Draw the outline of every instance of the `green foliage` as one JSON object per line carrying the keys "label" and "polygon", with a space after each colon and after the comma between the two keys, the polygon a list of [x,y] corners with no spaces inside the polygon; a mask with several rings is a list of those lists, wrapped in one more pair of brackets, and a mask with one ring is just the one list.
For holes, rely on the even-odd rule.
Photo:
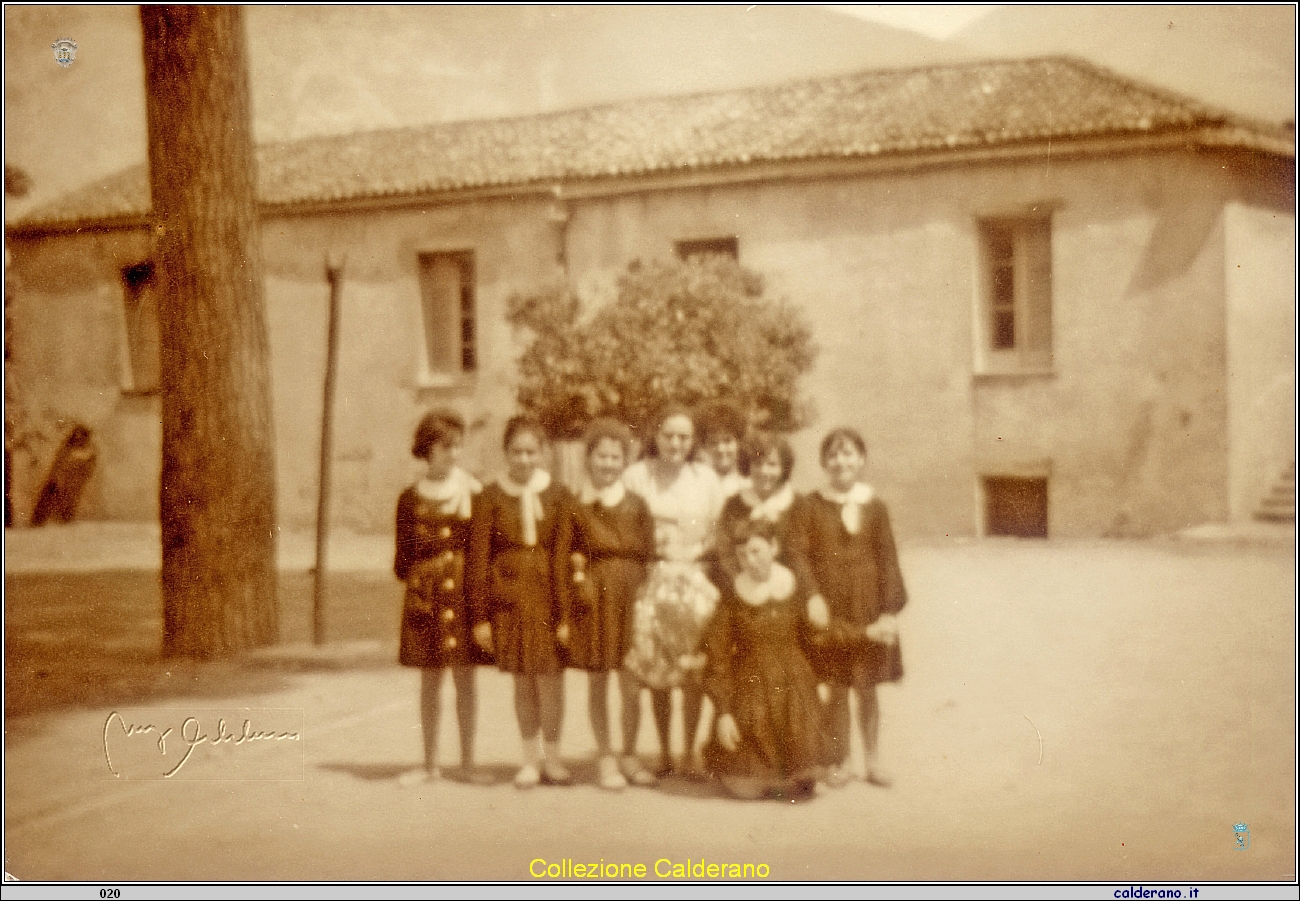
{"label": "green foliage", "polygon": [[540,419],[555,437],[573,437],[591,417],[611,414],[641,430],[659,407],[671,401],[694,406],[725,399],[742,410],[753,424],[785,432],[805,424],[808,409],[798,392],[798,378],[812,367],[815,356],[811,333],[798,310],[785,301],[767,296],[761,278],[726,256],[707,256],[685,261],[634,263],[618,279],[617,298],[585,316],[581,301],[566,283],[510,298],[507,317],[511,325],[532,335],[519,363],[518,403]]}

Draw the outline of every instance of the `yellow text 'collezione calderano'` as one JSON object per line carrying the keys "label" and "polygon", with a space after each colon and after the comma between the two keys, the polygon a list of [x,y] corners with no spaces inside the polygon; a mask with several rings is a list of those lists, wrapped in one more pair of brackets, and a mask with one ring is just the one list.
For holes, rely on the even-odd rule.
{"label": "yellow text 'collezione calderano'", "polygon": [[661,879],[767,879],[770,873],[770,867],[764,863],[720,863],[689,859],[684,862],[675,862],[667,858],[660,858],[652,864],[623,862],[608,862],[603,859],[586,862],[566,858],[557,862],[535,857],[529,864],[529,874],[537,879],[644,879],[652,876]]}

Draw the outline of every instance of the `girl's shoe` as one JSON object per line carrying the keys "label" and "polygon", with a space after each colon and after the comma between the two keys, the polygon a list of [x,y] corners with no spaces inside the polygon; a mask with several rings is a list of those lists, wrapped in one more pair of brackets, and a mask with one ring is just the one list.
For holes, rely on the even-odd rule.
{"label": "girl's shoe", "polygon": [[888,788],[892,786],[893,782],[892,776],[885,770],[878,766],[868,766],[865,771],[864,780],[870,784],[883,788]]}
{"label": "girl's shoe", "polygon": [[683,760],[682,767],[682,774],[688,779],[694,781],[704,781],[707,777],[707,771],[703,761],[702,755],[697,751],[686,754]]}
{"label": "girl's shoe", "polygon": [[644,766],[639,757],[632,755],[626,755],[621,758],[619,765],[621,772],[627,782],[632,785],[642,787],[654,787],[659,780]]}
{"label": "girl's shoe", "polygon": [[793,803],[809,801],[815,797],[816,791],[816,782],[812,779],[801,779],[793,781],[785,790],[783,799]]}
{"label": "girl's shoe", "polygon": [[603,789],[615,791],[625,789],[629,782],[620,771],[617,761],[611,756],[604,756],[599,759],[598,766],[599,777],[598,784]]}
{"label": "girl's shoe", "polygon": [[439,781],[441,777],[440,770],[436,767],[429,769],[421,768],[407,771],[401,774],[398,778],[399,784],[403,786],[411,786]]}
{"label": "girl's shoe", "polygon": [[530,763],[523,766],[518,770],[513,780],[516,787],[522,789],[526,789],[535,787],[541,782],[541,775],[537,767]]}
{"label": "girl's shoe", "polygon": [[560,761],[549,758],[543,762],[541,773],[542,780],[551,785],[569,785],[572,780],[572,773]]}

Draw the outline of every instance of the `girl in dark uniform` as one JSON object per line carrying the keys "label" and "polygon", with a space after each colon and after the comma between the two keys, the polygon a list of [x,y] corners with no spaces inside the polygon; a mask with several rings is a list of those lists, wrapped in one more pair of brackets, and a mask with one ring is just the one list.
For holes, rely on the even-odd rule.
{"label": "girl in dark uniform", "polygon": [[850,428],[832,430],[821,443],[821,461],[830,485],[800,499],[793,512],[790,527],[791,555],[797,570],[811,578],[808,618],[816,625],[854,629],[867,640],[852,646],[832,640],[812,649],[811,658],[820,678],[830,686],[829,714],[835,765],[826,778],[829,785],[840,787],[849,779],[844,768],[849,756],[850,719],[849,690],[856,692],[865,761],[864,780],[882,787],[892,782],[878,761],[879,710],[876,685],[901,679],[902,667],[896,616],[906,604],[906,594],[886,506],[861,479],[866,464],[866,445],[860,434]]}
{"label": "girl in dark uniform", "polygon": [[742,520],[731,534],[734,555],[739,557],[735,575],[722,590],[722,598],[704,639],[707,658],[703,682],[718,714],[705,754],[709,768],[733,795],[751,800],[766,795],[794,800],[811,797],[828,755],[822,706],[817,690],[817,680],[799,637],[804,630],[806,591],[790,569],[775,561],[779,550],[776,525],[766,518]]}
{"label": "girl in dark uniform", "polygon": [[598,749],[598,785],[615,791],[629,784],[611,749],[608,709],[608,678],[611,671],[618,671],[622,698],[623,770],[634,777],[645,770],[634,757],[639,713],[640,680],[623,670],[636,592],[645,578],[646,564],[655,558],[654,522],[645,500],[625,489],[620,479],[631,456],[632,434],[626,426],[610,418],[592,422],[586,437],[587,478],[574,511],[572,569],[572,631],[570,637],[570,665],[589,672],[589,714]]}
{"label": "girl in dark uniform", "polygon": [[540,467],[546,441],[540,424],[528,416],[515,416],[507,423],[504,440],[508,468],[504,477],[486,488],[478,499],[471,528],[468,583],[473,611],[475,640],[483,650],[493,652],[499,667],[514,676],[515,707],[523,744],[523,763],[514,780],[517,787],[530,788],[544,780],[552,784],[567,784],[572,777],[558,755],[563,706],[561,648],[568,640],[570,595],[567,582],[572,527],[571,494]]}
{"label": "girl in dark uniform", "polygon": [[458,414],[448,410],[434,410],[421,420],[414,436],[412,454],[427,463],[427,474],[400,495],[396,515],[395,575],[406,583],[402,617],[399,661],[402,665],[421,668],[421,718],[424,747],[424,778],[435,781],[439,776],[438,749],[441,686],[445,669],[451,668],[455,685],[462,762],[467,778],[478,783],[487,780],[473,765],[476,718],[475,665],[490,662],[490,658],[471,641],[464,583],[465,557],[474,498],[482,485],[458,466],[465,424]]}
{"label": "girl in dark uniform", "polygon": [[795,496],[788,483],[794,464],[794,454],[789,442],[785,437],[767,433],[756,433],[746,440],[740,453],[740,471],[745,477],[745,483],[738,492],[728,497],[719,518],[717,551],[710,574],[720,589],[724,589],[739,572],[739,563],[732,544],[732,536],[740,525],[751,520],[765,520],[775,525],[781,556],[779,562],[789,567],[787,533]]}

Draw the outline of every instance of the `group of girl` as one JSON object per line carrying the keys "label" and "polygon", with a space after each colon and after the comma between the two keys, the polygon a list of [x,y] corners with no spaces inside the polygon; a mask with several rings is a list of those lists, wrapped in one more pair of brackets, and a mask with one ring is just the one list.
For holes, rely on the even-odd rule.
{"label": "group of girl", "polygon": [[[428,466],[425,476],[401,494],[397,507],[395,573],[406,583],[399,662],[420,669],[425,778],[437,779],[442,674],[453,670],[464,776],[477,784],[492,781],[475,763],[476,702],[474,667],[493,663],[513,675],[515,711],[523,744],[522,763],[513,780],[520,788],[573,781],[559,751],[566,666],[589,673],[589,715],[598,751],[598,785],[606,789],[654,785],[663,775],[714,776],[735,796],[811,797],[818,779],[835,788],[849,782],[850,691],[857,695],[867,782],[885,786],[890,780],[878,763],[877,684],[902,677],[896,617],[906,598],[886,508],[863,480],[866,444],[853,429],[833,429],[820,445],[828,487],[798,498],[787,484],[795,461],[789,443],[780,435],[746,435],[741,417],[724,407],[702,422],[706,432],[698,442],[695,415],[674,405],[659,414],[643,459],[633,462],[633,433],[623,424],[606,418],[590,424],[585,441],[585,479],[573,493],[542,468],[547,443],[541,425],[525,415],[509,419],[504,436],[506,472],[486,488],[459,466],[465,423],[454,411],[434,410],[419,423],[411,451]],[[643,689],[649,689],[661,763],[653,773],[636,752]],[[675,763],[670,750],[672,690],[681,691],[686,757]],[[610,733],[607,683],[615,671],[621,697],[621,755],[616,755]],[[715,717],[701,753],[697,740],[704,696],[711,698]]]}

